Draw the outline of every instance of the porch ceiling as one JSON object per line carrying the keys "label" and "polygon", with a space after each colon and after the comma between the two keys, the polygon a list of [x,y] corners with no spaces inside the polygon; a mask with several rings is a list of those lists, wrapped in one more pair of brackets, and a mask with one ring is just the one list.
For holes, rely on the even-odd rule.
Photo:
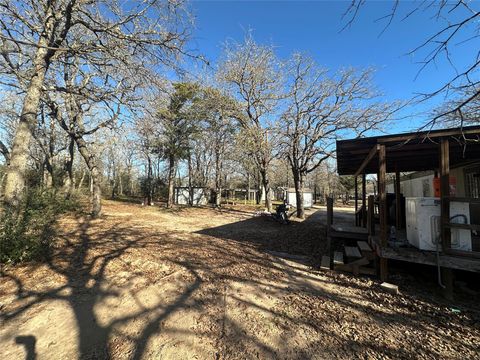
{"label": "porch ceiling", "polygon": [[[432,170],[439,169],[439,145],[440,138],[448,138],[450,145],[450,167],[480,159],[480,125],[462,128],[435,130],[427,132],[420,132],[399,134],[337,141],[337,170],[340,175],[354,175],[375,145],[384,144],[386,148],[386,164],[387,172],[393,172],[397,170],[402,172]],[[376,174],[379,169],[378,152],[366,166],[364,170],[366,174]]]}

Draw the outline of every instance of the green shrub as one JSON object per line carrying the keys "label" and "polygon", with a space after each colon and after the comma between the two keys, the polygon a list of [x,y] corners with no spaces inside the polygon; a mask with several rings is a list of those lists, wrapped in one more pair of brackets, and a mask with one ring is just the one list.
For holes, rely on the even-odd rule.
{"label": "green shrub", "polygon": [[74,197],[67,200],[63,195],[50,190],[35,189],[28,191],[19,209],[13,210],[5,207],[0,217],[0,263],[15,263],[24,261],[45,259],[49,256],[55,232],[55,224],[60,214],[77,209],[79,205],[78,199]]}

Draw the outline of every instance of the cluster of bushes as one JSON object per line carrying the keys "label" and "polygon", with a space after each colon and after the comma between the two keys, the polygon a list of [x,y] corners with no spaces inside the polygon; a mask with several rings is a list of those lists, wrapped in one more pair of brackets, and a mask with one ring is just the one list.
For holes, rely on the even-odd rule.
{"label": "cluster of bushes", "polygon": [[15,263],[31,260],[38,260],[47,258],[50,254],[55,233],[55,224],[60,214],[79,209],[79,200],[75,195],[66,200],[64,195],[53,190],[37,189],[28,191],[19,208],[13,209],[6,207],[1,210],[0,219],[0,264]]}

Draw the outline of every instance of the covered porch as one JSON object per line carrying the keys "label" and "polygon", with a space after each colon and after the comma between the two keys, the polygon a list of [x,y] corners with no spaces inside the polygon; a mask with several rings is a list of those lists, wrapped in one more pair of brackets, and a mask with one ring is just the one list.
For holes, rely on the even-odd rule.
{"label": "covered porch", "polygon": [[[337,169],[339,175],[355,175],[355,225],[359,232],[367,230],[368,240],[377,257],[377,266],[380,276],[384,281],[388,276],[388,259],[439,266],[442,271],[442,278],[445,286],[450,287],[452,282],[451,269],[456,269],[480,272],[480,251],[463,251],[451,247],[451,229],[464,229],[480,233],[480,224],[460,224],[452,221],[450,214],[450,203],[455,202],[480,204],[480,198],[450,196],[450,167],[476,162],[480,160],[480,126],[460,128],[447,129],[337,141]],[[406,240],[404,209],[404,200],[400,191],[400,173],[405,172],[425,171],[433,170],[438,174],[440,186],[440,248],[438,252],[422,251],[412,246],[398,247],[389,244],[390,231],[394,225],[396,238]],[[394,200],[389,202],[394,205],[394,216],[389,218],[386,187],[388,173],[394,175]],[[367,196],[366,183],[368,174],[375,174],[377,178],[377,196]]]}

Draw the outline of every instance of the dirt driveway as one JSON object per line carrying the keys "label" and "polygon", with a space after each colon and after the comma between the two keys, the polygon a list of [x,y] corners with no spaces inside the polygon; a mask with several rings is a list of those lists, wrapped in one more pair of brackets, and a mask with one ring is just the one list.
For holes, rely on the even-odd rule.
{"label": "dirt driveway", "polygon": [[220,211],[211,209],[182,209],[171,211],[154,207],[146,208],[126,203],[106,202],[104,218],[92,221],[84,217],[63,219],[59,227],[56,254],[48,264],[32,264],[2,270],[0,286],[0,359],[73,359],[77,358],[154,359],[243,359],[420,358],[471,359],[480,357],[480,317],[478,303],[457,303],[453,309],[425,289],[405,286],[400,296],[383,293],[376,280],[333,273],[314,272],[308,263],[312,253],[322,250],[320,214],[286,227],[261,217],[252,217],[252,209],[240,208]]}

